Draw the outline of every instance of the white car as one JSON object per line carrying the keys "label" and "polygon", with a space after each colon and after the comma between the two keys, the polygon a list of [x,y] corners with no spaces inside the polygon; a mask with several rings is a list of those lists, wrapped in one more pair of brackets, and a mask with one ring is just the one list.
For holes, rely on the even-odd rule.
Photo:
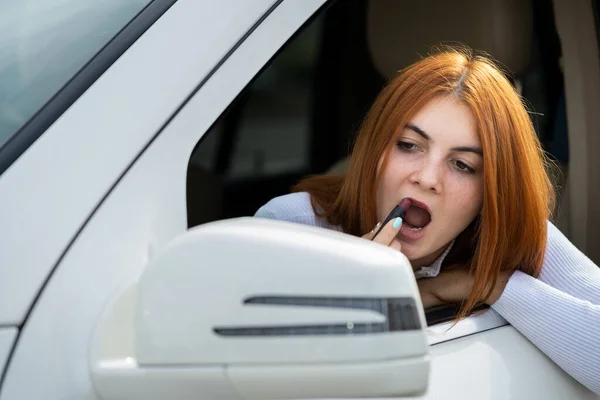
{"label": "white car", "polygon": [[[439,32],[430,5],[404,1],[250,0],[11,0],[0,3],[0,372],[0,400],[73,399],[268,399],[301,398],[593,399],[599,398],[563,371],[492,310],[482,310],[452,327],[452,308],[423,311],[416,284],[406,259],[399,253],[341,233],[248,217],[270,197],[284,193],[304,173],[327,169],[343,158],[350,126],[360,119],[362,109],[387,73],[402,66],[403,50],[415,54],[418,41],[439,40],[416,31],[467,41],[474,33],[462,21]],[[593,105],[600,91],[598,40],[591,3],[555,1],[553,6],[562,43],[566,102],[582,106],[569,108],[569,137],[585,140],[575,151],[587,152],[587,139],[599,126]],[[585,198],[576,209],[563,202],[567,217],[588,222],[563,228],[594,259],[598,250],[589,244],[600,226],[597,214],[587,207],[598,194],[586,191],[599,174],[598,159],[584,154],[569,162],[570,179],[590,181],[573,189],[571,199]],[[489,12],[487,4],[503,17],[494,31],[514,30],[512,22],[547,16],[544,10],[523,11],[523,2],[453,2],[436,18]],[[526,70],[534,61],[522,59],[535,44],[522,40],[518,51],[497,49],[507,64]],[[400,24],[412,27],[414,37],[393,34]],[[368,66],[356,62],[373,56]],[[519,82],[527,93],[526,75]],[[474,47],[486,47],[487,42],[473,42]]]}

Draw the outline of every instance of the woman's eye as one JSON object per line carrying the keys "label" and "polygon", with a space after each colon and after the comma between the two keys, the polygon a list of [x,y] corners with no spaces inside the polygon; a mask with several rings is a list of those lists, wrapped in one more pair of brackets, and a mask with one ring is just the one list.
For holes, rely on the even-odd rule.
{"label": "woman's eye", "polygon": [[459,160],[455,160],[457,161],[454,161],[454,164],[459,171],[467,173],[474,173],[475,171],[474,169],[469,166],[465,163]]}
{"label": "woman's eye", "polygon": [[413,151],[417,149],[417,145],[413,143],[398,141],[397,143],[397,147],[401,150],[409,151]]}

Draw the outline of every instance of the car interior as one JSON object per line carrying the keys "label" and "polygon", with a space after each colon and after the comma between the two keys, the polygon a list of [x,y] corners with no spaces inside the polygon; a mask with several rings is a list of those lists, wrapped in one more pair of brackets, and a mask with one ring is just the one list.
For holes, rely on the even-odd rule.
{"label": "car interior", "polygon": [[[386,81],[398,71],[441,44],[466,44],[472,48],[487,52],[503,66],[509,78],[527,102],[536,131],[545,149],[557,166],[551,175],[556,187],[558,201],[554,221],[561,230],[568,230],[568,214],[560,210],[567,205],[569,150],[561,41],[557,32],[552,0],[464,0],[432,3],[401,0],[346,0],[329,2],[300,29],[245,88],[196,145],[189,162],[187,180],[187,206],[189,227],[221,219],[252,215],[271,198],[289,193],[292,186],[307,175],[325,173],[343,173],[354,135],[369,106]],[[455,309],[451,307],[434,315],[428,312],[428,323],[435,323],[455,315]]]}

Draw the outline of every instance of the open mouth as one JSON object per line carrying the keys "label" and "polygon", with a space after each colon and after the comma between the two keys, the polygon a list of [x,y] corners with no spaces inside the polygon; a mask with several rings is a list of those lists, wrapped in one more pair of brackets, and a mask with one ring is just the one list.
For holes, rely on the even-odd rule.
{"label": "open mouth", "polygon": [[406,214],[404,218],[403,223],[409,230],[416,232],[423,230],[431,221],[431,215],[427,208],[427,206],[412,199],[403,199],[403,204],[406,200],[410,200],[410,205],[407,209]]}

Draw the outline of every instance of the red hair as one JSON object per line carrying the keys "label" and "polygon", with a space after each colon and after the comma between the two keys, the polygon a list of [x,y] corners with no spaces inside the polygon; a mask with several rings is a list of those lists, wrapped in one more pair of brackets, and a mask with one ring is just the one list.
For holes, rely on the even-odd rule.
{"label": "red hair", "polygon": [[502,71],[487,57],[476,55],[467,50],[449,50],[427,57],[399,72],[378,95],[360,127],[345,176],[322,175],[310,177],[300,182],[293,190],[310,192],[314,210],[332,224],[341,226],[344,232],[360,237],[376,225],[376,189],[379,183],[378,164],[383,155],[382,172],[387,162],[387,155],[398,127],[404,126],[426,103],[441,95],[455,96],[469,107],[474,116],[483,150],[484,193],[481,214],[459,237],[444,264],[462,263],[468,266],[474,278],[474,284],[470,296],[462,305],[459,318],[466,315],[484,299],[488,297],[496,284],[501,269],[520,270],[537,278],[542,266],[547,236],[547,223],[554,205],[554,192],[546,169],[548,164],[524,103]]}

